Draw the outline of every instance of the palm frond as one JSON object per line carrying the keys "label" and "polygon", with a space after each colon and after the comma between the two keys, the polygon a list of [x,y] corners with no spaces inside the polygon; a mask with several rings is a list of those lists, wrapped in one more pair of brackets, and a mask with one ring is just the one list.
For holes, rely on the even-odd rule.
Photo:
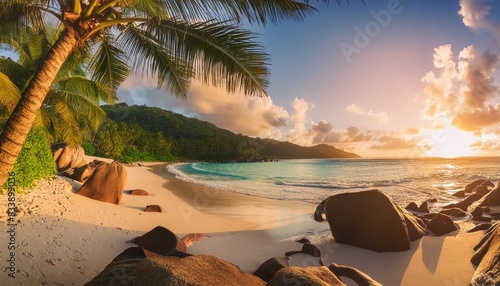
{"label": "palm frond", "polygon": [[285,20],[302,20],[308,15],[316,11],[314,7],[308,4],[309,1],[275,0],[271,1],[267,0],[244,0],[240,1],[228,0],[206,0],[202,1],[194,0],[173,0],[169,1],[165,1],[166,8],[169,12],[170,16],[182,19],[186,21],[197,21],[201,20],[206,21],[216,19],[223,21],[226,20],[234,20],[238,22],[246,21],[252,24],[265,25],[269,23],[276,23]]}
{"label": "palm frond", "polygon": [[228,92],[233,93],[240,90],[249,95],[265,95],[268,84],[269,71],[267,67],[269,59],[262,46],[256,42],[256,35],[249,31],[230,24],[226,22],[211,21],[195,23],[187,23],[182,21],[168,20],[157,22],[153,21],[143,24],[158,40],[162,45],[171,47],[174,52],[192,65],[197,78],[205,83],[209,83],[215,86],[225,86]]}
{"label": "palm frond", "polygon": [[124,14],[129,15],[136,16],[155,17],[159,17],[163,18],[172,16],[167,9],[169,1],[155,0],[131,0],[129,6],[123,8]]}
{"label": "palm frond", "polygon": [[[14,83],[17,87],[20,90],[24,89],[26,82],[30,79],[32,75],[32,71],[28,70],[22,65],[16,62],[9,58],[0,58],[0,71],[10,79],[10,81]],[[2,88],[1,91],[6,90]]]}
{"label": "palm frond", "polygon": [[116,43],[111,36],[102,36],[99,46],[89,66],[93,76],[92,79],[109,88],[114,91],[116,91],[129,75],[130,70],[127,64],[127,56],[122,50],[118,48]]}
{"label": "palm frond", "polygon": [[0,38],[9,38],[16,34],[18,30],[24,27],[31,27],[35,29],[39,29],[43,28],[45,21],[42,13],[34,1],[17,1],[14,0],[10,1],[4,1],[0,2]]}
{"label": "palm frond", "polygon": [[58,81],[57,83],[58,89],[57,87],[58,92],[70,95],[76,97],[80,97],[85,99],[87,103],[92,104],[92,106],[99,106],[103,102],[107,104],[113,104],[116,100],[116,96],[109,88],[99,85],[99,83],[88,79],[82,76],[73,76],[71,77],[67,77]]}
{"label": "palm frond", "polygon": [[90,126],[92,130],[97,130],[100,125],[107,115],[100,107],[100,101],[96,98],[66,90],[64,91],[52,91],[44,102],[47,107],[45,113],[44,124],[54,131],[53,137],[66,142],[72,145],[77,145],[81,143],[84,133],[81,128],[84,126]]}
{"label": "palm frond", "polygon": [[193,75],[192,71],[182,59],[174,55],[168,50],[156,42],[156,38],[147,31],[143,30],[131,25],[120,35],[119,40],[122,40],[124,48],[130,56],[130,60],[132,64],[132,68],[136,74],[147,77],[154,76],[157,78],[157,89],[165,88],[180,98],[184,98],[187,94],[189,86],[189,80]]}
{"label": "palm frond", "polygon": [[7,111],[12,112],[12,111],[17,104],[19,100],[21,97],[21,93],[19,89],[17,87],[10,79],[7,75],[1,72],[0,73],[0,89],[2,92],[2,96],[0,96],[0,105],[4,106],[7,110]]}

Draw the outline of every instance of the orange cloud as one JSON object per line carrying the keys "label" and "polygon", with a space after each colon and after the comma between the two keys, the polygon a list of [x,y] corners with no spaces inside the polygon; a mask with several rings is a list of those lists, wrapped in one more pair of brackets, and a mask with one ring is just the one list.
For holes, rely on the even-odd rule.
{"label": "orange cloud", "polygon": [[432,71],[427,73],[421,80],[427,84],[424,90],[423,97],[425,104],[423,112],[424,118],[436,121],[452,122],[453,126],[465,131],[480,132],[483,128],[500,123],[500,108],[487,103],[498,96],[498,87],[494,85],[494,80],[493,76],[499,63],[499,58],[489,51],[479,54],[473,46],[466,47],[460,53],[456,61],[451,50],[451,45],[444,45],[434,50],[434,66],[442,71],[439,75],[435,75]]}

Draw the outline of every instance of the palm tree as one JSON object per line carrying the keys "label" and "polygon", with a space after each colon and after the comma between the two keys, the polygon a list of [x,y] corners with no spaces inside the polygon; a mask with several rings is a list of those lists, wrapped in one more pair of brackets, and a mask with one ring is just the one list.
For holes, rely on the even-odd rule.
{"label": "palm tree", "polygon": [[27,27],[42,29],[48,21],[59,22],[61,31],[56,42],[41,61],[36,72],[24,90],[0,137],[0,185],[2,185],[11,169],[41,106],[61,68],[71,54],[82,49],[90,49],[92,58],[88,67],[93,80],[115,91],[132,71],[141,76],[154,76],[157,80],[157,87],[165,89],[179,97],[185,97],[191,80],[195,79],[217,86],[225,86],[230,93],[240,90],[249,95],[264,95],[268,82],[268,58],[261,45],[255,42],[255,35],[239,26],[242,21],[247,21],[251,24],[275,23],[284,20],[299,20],[315,10],[307,0],[303,2],[288,0],[88,0],[0,0],[0,36],[5,40]]}
{"label": "palm tree", "polygon": [[[44,125],[49,135],[49,142],[65,141],[71,145],[79,145],[90,130],[96,130],[107,114],[100,107],[100,102],[114,103],[115,95],[109,90],[86,78],[81,64],[87,53],[83,50],[70,55],[59,71],[35,120],[35,125],[39,126]],[[57,39],[58,31],[46,30],[35,31],[31,28],[21,31],[5,43],[0,42],[0,46],[5,47],[16,53],[20,59],[16,62],[9,58],[0,57],[0,86],[4,86],[12,91],[4,93],[0,99],[0,103],[4,108],[4,116],[11,114],[14,108],[20,99],[20,95],[34,74],[39,63],[54,44],[52,40]]]}

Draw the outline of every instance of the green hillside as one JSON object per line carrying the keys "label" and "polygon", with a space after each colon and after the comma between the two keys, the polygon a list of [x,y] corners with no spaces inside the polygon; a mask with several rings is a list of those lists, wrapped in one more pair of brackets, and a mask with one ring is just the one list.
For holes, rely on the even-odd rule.
{"label": "green hillside", "polygon": [[161,141],[165,144],[164,152],[170,152],[171,158],[193,160],[230,161],[252,161],[282,159],[327,158],[355,158],[360,156],[353,153],[349,153],[331,146],[324,144],[311,147],[305,147],[290,143],[267,139],[253,138],[221,129],[210,123],[158,108],[142,106],[129,106],[124,103],[102,107],[108,115],[108,121],[103,126],[106,130],[115,125],[118,134],[129,138],[123,149],[135,148],[144,153],[143,147],[136,141],[145,136],[154,141]]}

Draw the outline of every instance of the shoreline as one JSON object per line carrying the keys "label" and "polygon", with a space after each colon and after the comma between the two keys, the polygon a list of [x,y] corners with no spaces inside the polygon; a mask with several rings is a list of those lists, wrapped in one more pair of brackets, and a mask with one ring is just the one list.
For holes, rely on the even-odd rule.
{"label": "shoreline", "polygon": [[[206,233],[209,237],[194,243],[187,251],[193,254],[210,254],[239,266],[243,271],[253,273],[261,263],[270,258],[283,256],[285,252],[300,249],[302,245],[293,240],[305,237],[321,249],[323,262],[327,265],[333,262],[358,268],[385,285],[415,285],[425,281],[427,285],[467,285],[475,269],[469,261],[473,253],[472,248],[480,239],[482,232],[463,233],[473,223],[460,221],[460,230],[443,237],[427,236],[412,243],[410,250],[398,253],[379,253],[334,242],[327,223],[317,223],[311,218],[316,206],[308,202],[275,200],[211,188],[180,180],[165,170],[166,163],[147,163],[140,167],[127,167],[128,179],[125,190],[144,189],[152,195],[147,197],[124,194],[121,203],[117,205],[95,201],[76,194],[75,189],[79,184],[69,179],[58,178],[43,184],[33,191],[18,195],[21,211],[18,226],[17,271],[16,278],[8,278],[4,264],[1,272],[7,285],[26,285],[45,284],[81,285],[92,279],[117,255],[134,244],[126,242],[160,225],[166,227],[181,237],[192,232]],[[299,266],[315,265],[316,261],[300,254],[291,257],[289,264]],[[148,204],[159,204],[164,213],[147,213],[142,210]],[[6,257],[7,246],[0,242],[0,257]],[[6,231],[1,231],[0,241],[6,241]],[[7,196],[0,196],[2,208]],[[4,220],[0,217],[1,225],[6,227]],[[87,156],[88,161],[95,159]]]}

